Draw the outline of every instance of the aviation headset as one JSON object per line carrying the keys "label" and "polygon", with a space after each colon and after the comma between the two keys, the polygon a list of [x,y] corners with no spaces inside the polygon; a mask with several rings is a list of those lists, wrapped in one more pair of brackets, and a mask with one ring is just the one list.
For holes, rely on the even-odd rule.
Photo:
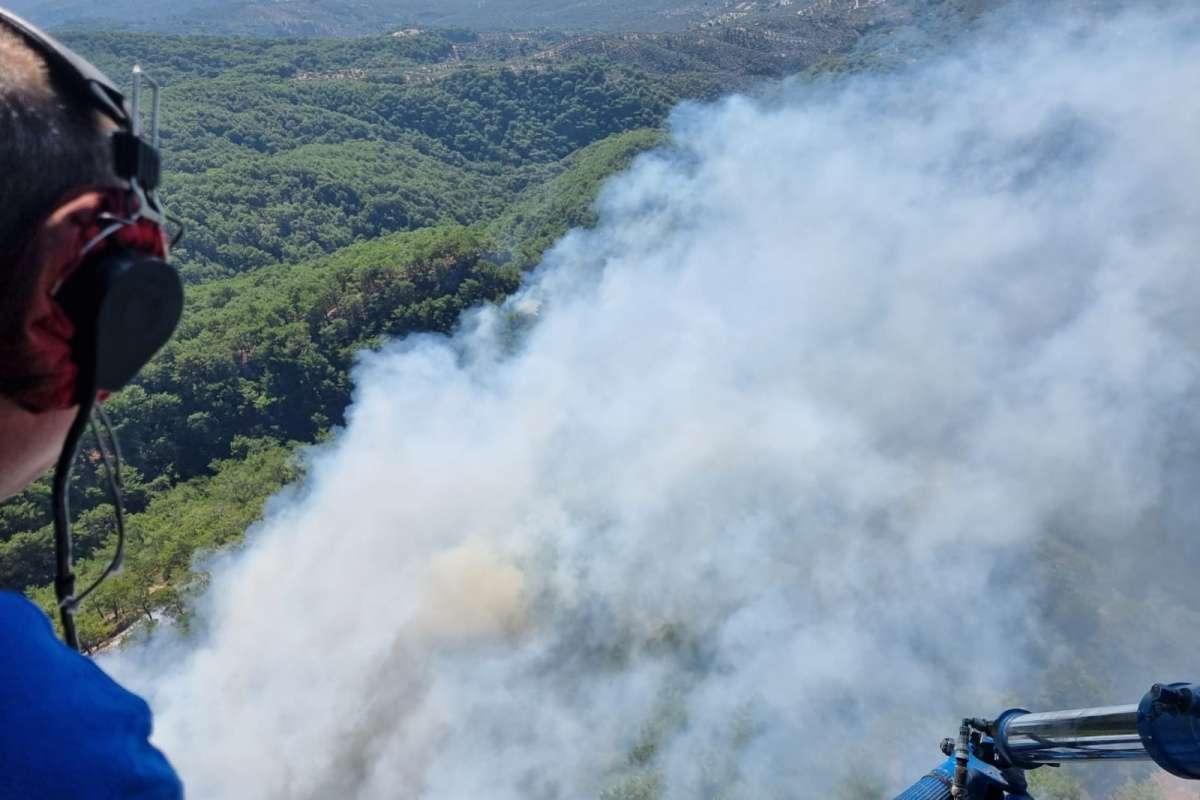
{"label": "aviation headset", "polygon": [[[77,375],[71,404],[80,408],[67,436],[54,476],[54,508],[56,539],[56,590],[65,641],[79,650],[73,615],[79,602],[122,564],[124,535],[123,511],[120,500],[120,455],[108,421],[95,401],[98,393],[115,391],[125,386],[169,339],[182,313],[183,289],[179,273],[167,263],[166,214],[156,194],[160,178],[160,158],[157,145],[157,87],[154,83],[154,107],[151,142],[143,136],[139,103],[142,72],[135,66],[132,106],[104,74],[76,54],[25,21],[0,8],[0,24],[20,35],[45,60],[56,91],[113,121],[118,129],[111,135],[114,173],[128,185],[114,193],[116,209],[99,214],[99,224],[83,244],[79,262],[53,296],[75,329],[69,346]],[[97,436],[117,514],[118,546],[111,564],[91,587],[76,596],[72,559],[67,489],[82,435],[90,423]],[[110,454],[92,420],[93,410],[102,420],[109,436]]]}

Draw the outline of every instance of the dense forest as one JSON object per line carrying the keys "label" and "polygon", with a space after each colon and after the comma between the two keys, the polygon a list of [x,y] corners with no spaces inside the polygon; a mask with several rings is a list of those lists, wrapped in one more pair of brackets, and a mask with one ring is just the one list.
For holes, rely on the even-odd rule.
{"label": "dense forest", "polygon": [[14,10],[25,15],[39,14],[49,24],[64,25],[86,21],[95,25],[167,31],[185,28],[207,32],[324,36],[368,33],[386,25],[467,25],[485,28],[522,28],[546,26],[609,29],[627,27],[654,29],[675,28],[704,19],[718,9],[734,6],[733,0],[720,0],[716,3],[699,0],[584,0],[566,6],[547,0],[504,0],[482,3],[472,0],[369,0],[352,4],[321,0],[252,1],[210,0],[173,0],[148,9],[126,0],[118,0],[101,8],[82,0],[14,0]]}
{"label": "dense forest", "polygon": [[64,37],[115,75],[136,59],[165,82],[163,136],[167,175],[164,191],[188,232],[175,256],[191,280],[226,276],[274,263],[302,261],[381,234],[448,223],[471,224],[495,218],[527,188],[553,177],[561,160],[582,147],[616,133],[660,125],[676,97],[646,75],[594,60],[524,71],[469,66],[431,82],[405,82],[405,71],[443,57],[454,34],[432,34],[317,43],[235,40],[227,49],[208,37],[159,37],[111,34]]}
{"label": "dense forest", "polygon": [[[147,71],[169,82],[164,94],[165,193],[186,234],[174,257],[191,284],[184,318],[174,339],[131,387],[108,401],[126,460],[125,491],[133,540],[125,573],[105,586],[81,614],[81,635],[88,648],[99,646],[141,618],[184,610],[177,594],[193,582],[192,555],[238,539],[268,496],[297,475],[288,454],[339,425],[350,397],[349,371],[359,350],[414,331],[449,333],[464,309],[509,295],[545,248],[572,226],[590,222],[590,205],[603,181],[659,140],[659,127],[675,97],[648,76],[589,60],[520,73],[500,68],[470,68],[433,83],[406,85],[389,73],[439,56],[456,34],[312,43],[110,34],[63,37],[112,73],[135,54]],[[46,478],[0,507],[0,586],[33,592],[49,606],[53,552]],[[97,571],[113,542],[115,517],[91,461],[83,458],[73,500],[82,574]],[[362,63],[386,70],[381,80],[362,81],[340,73]],[[300,80],[297,70],[326,76]]]}
{"label": "dense forest", "polygon": [[[464,27],[485,32],[550,28],[585,32],[608,31],[680,31],[701,24],[764,14],[786,15],[792,4],[771,0],[578,0],[569,4],[549,0],[364,0],[351,4],[329,0],[173,0],[148,7],[126,0],[115,0],[100,7],[86,0],[10,0],[14,11],[50,27],[82,26],[163,32],[191,31],[204,33],[282,36],[354,36],[413,26]],[[800,0],[796,5],[829,8],[828,0]],[[837,4],[852,7],[876,5],[858,0],[836,0]],[[892,0],[898,5],[910,5],[914,0]]]}

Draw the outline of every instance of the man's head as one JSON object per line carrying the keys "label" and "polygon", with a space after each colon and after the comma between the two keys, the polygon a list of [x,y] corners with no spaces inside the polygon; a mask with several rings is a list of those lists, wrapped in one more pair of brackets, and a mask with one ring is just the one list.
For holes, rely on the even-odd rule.
{"label": "man's head", "polygon": [[[0,253],[12,253],[29,236],[33,223],[47,214],[66,193],[78,187],[118,184],[114,174],[110,134],[113,127],[102,115],[70,94],[69,87],[55,85],[43,56],[35,51],[17,34],[0,24],[0,134],[0,173],[4,182],[5,203],[0,206]],[[7,284],[9,275],[0,275]]]}
{"label": "man's head", "polygon": [[44,59],[23,38],[0,23],[0,442],[0,498],[9,496],[51,464],[60,447],[74,412],[64,408],[34,413],[16,399],[73,376],[63,338],[70,336],[50,297],[78,255],[78,241],[95,223],[104,206],[102,194],[91,188],[120,186],[112,167],[111,122],[55,82]]}
{"label": "man's head", "polygon": [[[109,474],[117,523],[117,546],[112,563],[95,582],[76,597],[67,493],[83,433],[102,393],[124,387],[171,336],[182,312],[183,290],[179,274],[165,262],[168,248],[163,228],[165,213],[155,193],[161,172],[157,143],[157,83],[149,143],[140,136],[139,95],[144,75],[135,67],[133,101],[127,105],[122,93],[100,71],[43,33],[0,8],[0,171],[0,193],[0,328],[0,498],[18,490],[58,457],[52,492],[55,526],[56,569],[55,584],[65,642],[79,649],[73,614],[78,602],[121,564],[124,538],[119,474]],[[106,128],[100,113],[113,124]]]}

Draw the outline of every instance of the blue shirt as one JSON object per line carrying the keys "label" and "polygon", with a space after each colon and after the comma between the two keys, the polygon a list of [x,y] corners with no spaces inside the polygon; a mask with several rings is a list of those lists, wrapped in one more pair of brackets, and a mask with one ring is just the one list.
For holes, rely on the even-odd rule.
{"label": "blue shirt", "polygon": [[20,595],[0,591],[0,800],[103,800],[119,798],[126,800],[179,800],[183,795],[181,783],[163,754],[150,744],[151,716],[147,703],[118,685],[92,661],[60,643],[44,613]]}

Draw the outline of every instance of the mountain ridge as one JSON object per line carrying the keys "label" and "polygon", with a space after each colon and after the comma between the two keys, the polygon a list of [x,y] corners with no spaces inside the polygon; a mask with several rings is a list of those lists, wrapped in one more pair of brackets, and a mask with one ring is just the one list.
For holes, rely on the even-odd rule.
{"label": "mountain ridge", "polygon": [[76,0],[10,0],[10,9],[40,25],[54,29],[83,28],[170,33],[242,34],[289,37],[350,36],[386,33],[410,27],[458,27],[476,31],[513,31],[543,28],[585,33],[624,31],[677,32],[703,25],[741,24],[755,18],[810,17],[816,15],[871,15],[895,5],[895,0],[587,0],[565,3],[555,0],[401,0],[392,4],[374,0],[345,3],[323,0],[179,0],[150,9],[131,0],[115,0],[99,12],[93,3]]}

